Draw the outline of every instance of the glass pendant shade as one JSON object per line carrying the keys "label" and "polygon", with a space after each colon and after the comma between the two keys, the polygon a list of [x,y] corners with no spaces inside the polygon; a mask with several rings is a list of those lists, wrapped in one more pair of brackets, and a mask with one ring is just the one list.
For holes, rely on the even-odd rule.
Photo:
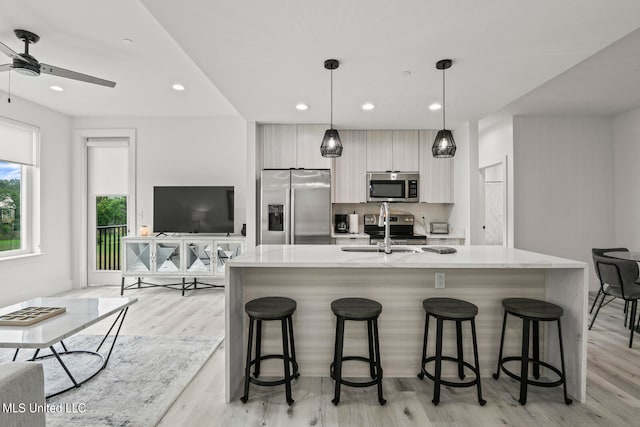
{"label": "glass pendant shade", "polygon": [[339,134],[337,130],[332,128],[326,130],[320,148],[322,156],[330,158],[340,157],[342,153],[343,148]]}
{"label": "glass pendant shade", "polygon": [[443,158],[454,157],[456,150],[456,145],[451,131],[446,129],[438,131],[432,147],[432,153],[433,157],[439,158]]}

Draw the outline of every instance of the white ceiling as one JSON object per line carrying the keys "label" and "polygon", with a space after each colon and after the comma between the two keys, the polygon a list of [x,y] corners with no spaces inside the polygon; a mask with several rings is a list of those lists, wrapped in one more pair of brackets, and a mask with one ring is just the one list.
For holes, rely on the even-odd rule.
{"label": "white ceiling", "polygon": [[613,116],[640,107],[640,90],[637,90],[640,76],[640,30],[636,30],[623,38],[545,83],[509,105],[505,108],[505,112],[512,114],[584,115],[605,116]]}
{"label": "white ceiling", "polygon": [[[327,123],[329,118],[329,72],[323,68],[323,60],[334,57],[343,63],[334,73],[334,122],[338,128],[436,128],[441,126],[441,114],[427,111],[427,105],[441,98],[441,73],[433,67],[438,59],[452,58],[455,66],[447,72],[447,124],[449,128],[466,120],[479,119],[501,108],[640,26],[640,3],[636,0],[539,0],[533,1],[491,0],[476,1],[396,0],[248,0],[232,1],[190,0],[177,6],[172,0],[142,0],[144,4],[194,61],[224,94],[245,119],[266,122]],[[366,101],[372,102],[378,106],[373,112],[363,112],[359,106]],[[306,102],[312,107],[302,114],[294,109],[296,102]],[[409,78],[403,75],[405,69],[413,72]]]}
{"label": "white ceiling", "polygon": [[[30,53],[42,62],[117,82],[114,89],[43,74],[37,77],[27,77],[11,71],[11,94],[72,116],[176,116],[237,115],[236,111],[214,85],[190,59],[138,0],[116,0],[102,1],[68,0],[45,1],[35,0],[3,0],[0,7],[0,41],[19,53],[23,52],[23,42],[17,39],[13,33],[16,28],[32,31],[42,37],[38,43],[30,47]],[[8,91],[8,71],[0,74],[0,91]],[[187,88],[182,92],[176,92],[171,87],[177,81]],[[66,90],[60,93],[49,90],[50,85],[59,85]],[[10,63],[10,59],[0,53],[0,64]],[[133,39],[134,45],[124,45],[123,38]],[[6,102],[6,96],[1,96],[0,102]]]}
{"label": "white ceiling", "polygon": [[[46,75],[34,79],[12,73],[12,93],[73,116],[178,116],[239,114],[250,121],[281,123],[327,123],[329,119],[329,72],[322,67],[326,58],[340,59],[341,67],[334,72],[334,124],[339,128],[440,128],[442,112],[430,112],[426,106],[441,99],[442,74],[433,67],[438,59],[452,58],[455,64],[447,73],[447,128],[491,114],[640,27],[640,3],[636,0],[539,0],[527,2],[507,0],[405,0],[401,1],[375,0],[191,0],[179,3],[171,0],[114,0],[108,1],[60,0],[51,3],[34,0],[6,0],[0,14],[0,41],[22,52],[21,42],[13,36],[13,28],[23,28],[38,33],[42,39],[30,51],[40,61],[118,82],[114,90]],[[585,83],[576,90],[570,77],[556,92],[559,104],[584,92]],[[609,91],[591,84],[595,97],[611,99],[610,109],[626,108]],[[619,91],[630,93],[638,74],[628,72],[617,81]],[[374,111],[364,113],[359,106],[368,100],[378,106]],[[306,113],[294,110],[296,102],[307,102],[311,107]],[[179,80],[188,90],[175,93],[170,86]],[[55,93],[47,88],[54,83],[65,87],[65,93]],[[0,73],[0,90],[7,91],[6,73]],[[132,46],[122,44],[123,37],[135,40]],[[605,61],[598,66],[611,68]]]}

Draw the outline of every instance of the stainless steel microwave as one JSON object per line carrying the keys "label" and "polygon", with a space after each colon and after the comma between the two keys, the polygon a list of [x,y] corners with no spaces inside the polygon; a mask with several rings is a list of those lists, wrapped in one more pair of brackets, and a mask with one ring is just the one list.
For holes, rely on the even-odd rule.
{"label": "stainless steel microwave", "polygon": [[417,203],[419,200],[419,174],[410,172],[369,172],[367,175],[367,202],[410,202]]}

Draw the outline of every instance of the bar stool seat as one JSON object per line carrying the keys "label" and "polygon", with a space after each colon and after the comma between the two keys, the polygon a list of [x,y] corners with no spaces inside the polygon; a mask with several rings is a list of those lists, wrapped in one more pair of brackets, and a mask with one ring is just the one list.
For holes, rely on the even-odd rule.
{"label": "bar stool seat", "polygon": [[542,320],[555,320],[563,315],[563,308],[555,304],[544,301],[527,298],[507,298],[502,300],[502,307],[510,313],[519,317],[525,317],[534,318]]}
{"label": "bar stool seat", "polygon": [[423,301],[423,309],[434,317],[441,317],[449,319],[459,319],[463,320],[475,317],[478,313],[478,307],[471,303],[462,300],[450,298],[430,298]]}
{"label": "bar stool seat", "polygon": [[246,303],[245,310],[248,315],[263,320],[275,320],[292,315],[295,311],[297,307],[296,301],[292,299],[284,297],[262,297],[264,298],[255,299]]}
{"label": "bar stool seat", "polygon": [[[298,365],[296,360],[292,321],[292,316],[296,310],[297,304],[295,300],[285,297],[264,297],[249,301],[245,305],[245,310],[249,317],[248,343],[245,368],[244,391],[241,401],[246,404],[249,394],[249,382],[262,386],[275,386],[284,384],[287,403],[291,406],[294,402],[291,395],[291,380],[299,377]],[[283,354],[277,354],[261,355],[262,321],[281,320]],[[283,359],[284,378],[271,381],[259,380],[261,361],[269,359]],[[256,323],[256,335],[255,356],[252,360],[254,327]],[[250,367],[254,365],[254,379],[250,375]]]}
{"label": "bar stool seat", "polygon": [[337,316],[340,316],[348,320],[361,320],[378,317],[381,313],[382,309],[382,305],[376,301],[364,298],[343,298],[333,301],[331,305],[332,312]]}
{"label": "bar stool seat", "polygon": [[[421,362],[421,368],[418,378],[422,380],[425,376],[434,381],[434,395],[432,401],[433,405],[438,405],[440,401],[440,391],[441,385],[453,387],[465,387],[476,386],[479,405],[484,406],[487,402],[482,398],[481,382],[479,368],[478,350],[475,323],[475,318],[478,313],[478,307],[472,303],[462,300],[450,298],[431,298],[423,300],[423,308],[425,312],[425,324]],[[446,320],[455,321],[456,325],[457,357],[442,355],[443,324]],[[471,326],[475,366],[464,360],[462,340],[462,321],[469,321]],[[464,368],[468,368],[475,376],[472,380],[455,382],[442,379],[442,361],[455,362],[458,366],[458,376],[461,381],[465,378]],[[430,316],[436,317],[436,356],[427,357],[427,350],[429,323]],[[435,371],[433,375],[427,371],[426,365],[435,361]]]}
{"label": "bar stool seat", "polygon": [[[520,382],[520,394],[519,401],[521,405],[525,405],[527,400],[528,385],[543,387],[555,387],[563,384],[564,400],[568,406],[573,402],[567,395],[561,324],[560,320],[564,311],[562,307],[546,301],[526,298],[507,298],[502,301],[504,314],[497,370],[493,376],[497,381],[501,371],[510,377]],[[539,325],[540,321],[545,322],[556,321],[558,329],[561,369],[539,359]],[[521,318],[523,322],[522,336],[521,355],[503,357],[503,350],[507,319],[508,314]],[[555,381],[540,381],[540,367],[544,367],[555,373],[560,378]],[[519,375],[506,368],[504,363],[517,361],[521,363]],[[531,358],[529,354],[530,328],[533,332],[532,341],[533,349]],[[529,377],[529,362],[533,363],[533,379]]]}
{"label": "bar stool seat", "polygon": [[[387,401],[383,398],[382,385],[383,371],[381,366],[378,329],[377,320],[382,310],[382,305],[376,301],[364,298],[343,298],[331,302],[331,308],[337,319],[333,361],[330,365],[330,377],[335,380],[335,394],[332,403],[337,406],[340,400],[340,388],[342,384],[353,387],[365,387],[377,385],[379,404],[384,405]],[[343,356],[344,328],[346,320],[367,322],[369,357],[355,356]],[[361,361],[369,364],[371,381],[357,382],[343,379],[342,366],[344,361]]]}

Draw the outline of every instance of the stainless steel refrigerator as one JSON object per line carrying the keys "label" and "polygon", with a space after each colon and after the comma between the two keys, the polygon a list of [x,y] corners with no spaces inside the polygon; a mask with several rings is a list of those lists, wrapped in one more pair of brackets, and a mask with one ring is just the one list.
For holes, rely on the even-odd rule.
{"label": "stainless steel refrigerator", "polygon": [[330,170],[326,169],[315,170],[295,169],[280,169],[276,170],[263,170],[261,176],[260,244],[329,244],[331,227],[331,201],[330,197],[331,181]]}

